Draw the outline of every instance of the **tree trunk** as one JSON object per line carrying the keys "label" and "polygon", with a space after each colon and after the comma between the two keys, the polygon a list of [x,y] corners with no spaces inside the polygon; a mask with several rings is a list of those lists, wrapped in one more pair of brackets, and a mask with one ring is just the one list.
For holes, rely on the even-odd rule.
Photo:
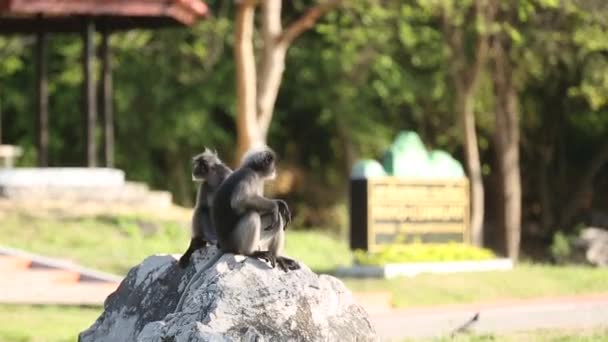
{"label": "tree trunk", "polygon": [[584,172],[578,183],[574,189],[574,193],[566,203],[561,212],[559,223],[562,228],[569,228],[574,224],[574,220],[581,207],[581,203],[584,199],[586,193],[592,186],[596,175],[607,162],[608,164],[608,141],[600,147],[599,151],[585,167]]}
{"label": "tree trunk", "polygon": [[48,80],[47,76],[48,68],[47,54],[48,46],[48,33],[41,31],[37,33],[36,40],[36,53],[37,75],[37,160],[38,167],[46,167],[49,165],[48,156],[48,143],[49,139],[48,124]]}
{"label": "tree trunk", "polygon": [[97,108],[96,93],[93,68],[94,68],[93,59],[95,55],[94,39],[95,29],[95,24],[91,18],[87,18],[83,37],[84,42],[83,47],[83,62],[84,84],[84,101],[85,123],[86,151],[85,155],[88,167],[97,167],[97,150],[96,135],[97,113]]}
{"label": "tree trunk", "polygon": [[479,154],[475,124],[474,107],[474,97],[473,88],[466,91],[460,91],[460,108],[459,112],[464,138],[464,142],[465,162],[469,177],[471,202],[470,218],[471,232],[471,242],[476,246],[483,247],[483,230],[484,208],[484,192],[480,158]]}
{"label": "tree trunk", "polygon": [[255,55],[253,46],[254,16],[257,1],[251,0],[243,0],[238,6],[236,21],[234,53],[235,57],[237,76],[237,154],[235,160],[239,160],[245,152],[251,148],[265,145],[271,121],[285,66],[285,57],[291,42],[303,32],[313,26],[320,16],[339,4],[341,0],[330,0],[311,8],[283,31],[281,20],[281,10],[282,0],[268,0],[261,2],[262,9],[261,26],[263,49],[260,64],[260,76],[257,80]]}
{"label": "tree trunk", "polygon": [[497,38],[494,43],[494,70],[495,118],[494,141],[499,170],[500,188],[500,231],[504,232],[505,241],[504,252],[514,261],[518,260],[521,235],[521,184],[519,164],[519,135],[518,104],[516,91],[512,79],[512,70],[508,47],[503,46],[504,42]]}
{"label": "tree trunk", "polygon": [[105,166],[110,168],[114,167],[114,126],[113,103],[113,91],[112,72],[110,40],[110,34],[108,31],[104,31],[102,35],[101,49],[102,65],[102,100],[101,102],[104,121],[104,144]]}
{"label": "tree trunk", "polygon": [[262,5],[262,33],[264,45],[263,50],[261,70],[257,91],[257,111],[259,122],[260,134],[264,143],[267,136],[272,117],[273,112],[285,67],[285,60],[287,44],[281,40],[282,29],[281,18],[281,6],[282,0],[265,0]]}
{"label": "tree trunk", "polygon": [[2,89],[0,86],[0,145],[1,145],[3,141],[2,130],[2,96]]}
{"label": "tree trunk", "polygon": [[236,66],[237,88],[237,149],[236,162],[238,162],[243,154],[251,147],[261,143],[256,111],[256,71],[253,40],[255,5],[255,1],[250,0],[241,2],[238,6],[236,18],[235,40],[234,53]]}

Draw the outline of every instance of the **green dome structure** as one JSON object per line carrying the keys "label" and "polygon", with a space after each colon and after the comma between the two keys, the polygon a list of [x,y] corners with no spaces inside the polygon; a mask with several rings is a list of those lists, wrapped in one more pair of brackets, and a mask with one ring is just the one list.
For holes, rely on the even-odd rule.
{"label": "green dome structure", "polygon": [[384,154],[382,158],[382,164],[372,160],[367,159],[358,161],[352,169],[351,178],[374,178],[386,176],[391,176],[409,178],[434,179],[457,179],[465,177],[465,173],[461,164],[449,154],[445,151],[439,150],[428,151],[417,133],[410,131],[403,131],[398,134],[393,143]]}
{"label": "green dome structure", "polygon": [[352,180],[353,179],[378,178],[387,176],[387,174],[383,167],[378,161],[370,159],[363,160],[358,160],[352,169],[351,176]]}

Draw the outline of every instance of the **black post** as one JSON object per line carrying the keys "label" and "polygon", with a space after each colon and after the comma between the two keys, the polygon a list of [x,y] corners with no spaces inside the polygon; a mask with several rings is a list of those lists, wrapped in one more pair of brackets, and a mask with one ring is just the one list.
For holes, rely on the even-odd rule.
{"label": "black post", "polygon": [[114,135],[113,100],[113,91],[112,68],[111,61],[110,38],[110,34],[107,30],[103,30],[102,33],[101,49],[102,63],[102,111],[104,118],[104,143],[105,165],[107,167],[114,167]]}
{"label": "black post", "polygon": [[48,166],[48,142],[49,138],[48,127],[48,81],[47,77],[48,67],[47,59],[48,39],[48,33],[44,31],[43,27],[36,35],[36,58],[37,72],[36,74],[37,80],[37,160],[39,168]]}
{"label": "black post", "polygon": [[93,70],[93,60],[95,52],[94,43],[95,24],[91,18],[86,18],[85,29],[83,33],[84,44],[83,49],[84,96],[85,112],[86,158],[88,167],[96,167],[97,163],[96,152],[96,141],[95,132],[97,117],[96,91],[95,86]]}

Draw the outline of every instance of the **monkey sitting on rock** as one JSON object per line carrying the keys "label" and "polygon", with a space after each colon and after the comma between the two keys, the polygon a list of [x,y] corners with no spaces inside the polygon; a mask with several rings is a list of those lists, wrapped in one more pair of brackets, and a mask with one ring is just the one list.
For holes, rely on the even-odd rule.
{"label": "monkey sitting on rock", "polygon": [[196,203],[192,219],[192,235],[189,247],[179,260],[180,267],[184,268],[188,266],[192,254],[195,250],[205,247],[207,243],[216,244],[217,240],[216,232],[211,220],[211,207],[214,194],[221,184],[228,176],[233,171],[221,161],[217,155],[217,153],[205,148],[203,152],[193,158],[192,163],[193,163],[192,176],[193,180],[199,183],[197,194]]}
{"label": "monkey sitting on rock", "polygon": [[274,179],[276,175],[275,162],[276,158],[274,152],[268,148],[247,153],[239,168],[230,174],[218,188],[213,198],[211,211],[220,249],[225,252],[255,257],[269,262],[273,268],[277,265],[284,271],[300,269],[297,261],[281,256],[284,243],[284,230],[292,218],[287,205],[283,200],[270,199],[263,197],[263,187],[266,180]]}

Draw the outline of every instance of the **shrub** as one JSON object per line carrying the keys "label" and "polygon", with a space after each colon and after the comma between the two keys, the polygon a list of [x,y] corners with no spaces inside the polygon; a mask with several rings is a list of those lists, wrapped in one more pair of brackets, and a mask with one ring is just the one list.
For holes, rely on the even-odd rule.
{"label": "shrub", "polygon": [[553,239],[550,248],[550,253],[554,260],[558,263],[564,263],[569,260],[572,254],[572,251],[570,239],[562,232],[558,231],[553,235]]}
{"label": "shrub", "polygon": [[360,250],[355,251],[355,262],[362,265],[382,265],[392,263],[425,262],[452,261],[487,260],[495,258],[495,254],[491,250],[475,247],[470,245],[459,243],[431,244],[414,243],[410,244],[390,245],[380,247],[376,252],[367,252]]}

